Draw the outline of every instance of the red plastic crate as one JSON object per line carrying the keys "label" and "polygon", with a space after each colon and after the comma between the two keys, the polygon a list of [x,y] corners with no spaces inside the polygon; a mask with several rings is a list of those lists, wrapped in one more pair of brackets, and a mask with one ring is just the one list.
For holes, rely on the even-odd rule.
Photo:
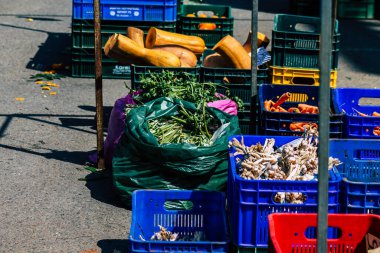
{"label": "red plastic crate", "polygon": [[[270,236],[269,243],[269,253],[289,253],[293,252],[302,253],[317,253],[317,244],[316,239],[305,238],[305,232],[308,227],[317,227],[317,214],[287,214],[273,214],[268,217],[269,221],[269,232]],[[380,238],[380,216],[368,214],[328,214],[328,226],[340,229],[341,232],[337,239],[328,239],[328,248],[327,253],[362,253],[366,252],[365,236],[368,233]]]}

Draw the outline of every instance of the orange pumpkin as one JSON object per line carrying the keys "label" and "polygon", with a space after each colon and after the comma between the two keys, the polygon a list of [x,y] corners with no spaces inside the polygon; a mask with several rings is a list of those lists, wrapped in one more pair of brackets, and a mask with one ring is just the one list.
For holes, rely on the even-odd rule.
{"label": "orange pumpkin", "polygon": [[215,30],[216,28],[216,24],[212,23],[201,23],[200,25],[199,23],[198,29],[201,30]]}
{"label": "orange pumpkin", "polygon": [[207,18],[207,15],[203,13],[200,13],[198,16],[198,18]]}
{"label": "orange pumpkin", "polygon": [[218,15],[214,15],[212,16],[210,17],[212,18],[219,18]]}
{"label": "orange pumpkin", "polygon": [[195,14],[191,13],[190,13],[186,15],[186,17],[190,17],[195,18],[196,17]]}

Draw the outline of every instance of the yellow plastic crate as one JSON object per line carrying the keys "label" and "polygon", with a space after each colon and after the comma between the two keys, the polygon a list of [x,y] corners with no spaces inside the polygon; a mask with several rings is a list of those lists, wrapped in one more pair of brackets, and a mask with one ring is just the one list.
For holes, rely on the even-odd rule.
{"label": "yellow plastic crate", "polygon": [[[306,85],[314,85],[319,86],[320,82],[319,83],[320,74],[318,69],[291,68],[287,68],[274,66],[271,66],[272,80],[272,84],[287,84],[291,85],[294,84],[299,85],[297,84]],[[332,70],[331,75],[330,88],[336,88],[337,74],[337,70]]]}

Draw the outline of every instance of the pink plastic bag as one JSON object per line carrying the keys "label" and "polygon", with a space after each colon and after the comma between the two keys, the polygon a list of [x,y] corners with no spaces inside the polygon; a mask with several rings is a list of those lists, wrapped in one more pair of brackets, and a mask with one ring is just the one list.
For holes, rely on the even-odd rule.
{"label": "pink plastic bag", "polygon": [[216,108],[221,110],[229,114],[233,115],[237,115],[238,111],[238,107],[236,103],[232,100],[228,99],[223,99],[225,100],[218,100],[213,102],[209,102],[207,105],[210,107]]}

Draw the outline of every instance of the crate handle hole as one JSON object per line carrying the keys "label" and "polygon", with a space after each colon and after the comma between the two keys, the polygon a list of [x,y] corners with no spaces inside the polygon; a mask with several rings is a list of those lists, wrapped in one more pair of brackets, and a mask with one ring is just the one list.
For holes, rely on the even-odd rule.
{"label": "crate handle hole", "polygon": [[194,206],[193,202],[188,200],[172,200],[168,201],[165,201],[164,204],[164,209],[170,211],[174,211],[178,210],[187,211],[192,210]]}
{"label": "crate handle hole", "polygon": [[305,32],[314,32],[316,31],[316,27],[314,25],[310,24],[301,23],[297,23],[294,28],[295,28],[296,31]]}
{"label": "crate handle hole", "polygon": [[[342,237],[342,232],[341,228],[337,227],[333,227],[329,226],[328,229],[328,234],[327,239],[338,239]],[[306,238],[311,239],[317,239],[317,227],[311,226],[306,229],[304,234]]]}
{"label": "crate handle hole", "polygon": [[[375,98],[363,97],[359,99],[358,104],[361,106],[380,106],[380,98]],[[375,112],[375,109],[374,110]]]}
{"label": "crate handle hole", "polygon": [[197,16],[198,18],[200,14],[204,14],[208,17],[211,17],[216,14],[212,11],[205,11],[201,10],[197,12]]}
{"label": "crate handle hole", "polygon": [[294,77],[292,78],[292,82],[293,84],[310,85],[315,85],[315,80],[313,78],[301,77]]}

